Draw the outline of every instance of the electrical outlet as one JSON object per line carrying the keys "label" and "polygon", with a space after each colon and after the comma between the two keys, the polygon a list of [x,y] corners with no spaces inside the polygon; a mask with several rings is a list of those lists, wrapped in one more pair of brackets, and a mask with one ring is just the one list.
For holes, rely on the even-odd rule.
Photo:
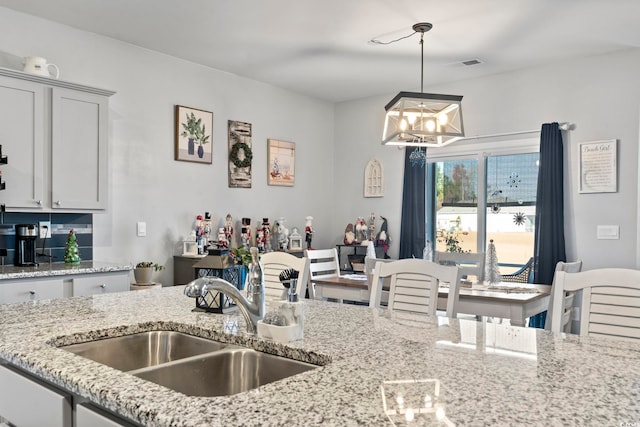
{"label": "electrical outlet", "polygon": [[39,221],[39,225],[38,227],[39,233],[39,237],[42,239],[47,238],[51,238],[51,222],[49,221]]}

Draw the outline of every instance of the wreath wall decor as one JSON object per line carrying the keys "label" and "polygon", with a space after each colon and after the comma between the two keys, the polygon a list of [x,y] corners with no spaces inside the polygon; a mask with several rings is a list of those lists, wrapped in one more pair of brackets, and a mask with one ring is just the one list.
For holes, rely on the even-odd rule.
{"label": "wreath wall decor", "polygon": [[228,166],[229,188],[251,188],[252,182],[252,161],[253,157],[252,146],[252,126],[250,123],[228,120],[228,141],[229,157]]}
{"label": "wreath wall decor", "polygon": [[[251,166],[253,155],[251,148],[246,143],[242,142],[236,142],[232,147],[229,157],[231,162],[236,166],[240,168]],[[238,157],[241,150],[244,158],[242,160]]]}

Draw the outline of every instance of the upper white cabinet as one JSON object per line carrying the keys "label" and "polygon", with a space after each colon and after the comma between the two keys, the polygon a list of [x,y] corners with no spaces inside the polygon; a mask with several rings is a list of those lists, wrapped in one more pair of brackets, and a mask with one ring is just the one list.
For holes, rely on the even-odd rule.
{"label": "upper white cabinet", "polygon": [[0,143],[3,147],[3,153],[9,157],[9,164],[3,167],[3,179],[7,183],[0,202],[6,205],[7,210],[40,211],[91,211],[107,209],[108,169],[108,99],[114,92],[0,68]]}
{"label": "upper white cabinet", "polygon": [[44,133],[45,129],[44,118],[44,98],[45,88],[40,84],[8,78],[0,76],[0,143],[3,147],[3,153],[8,156],[8,164],[2,167],[3,180],[7,186],[0,196],[0,202],[8,207],[25,208],[43,208],[44,198]]}

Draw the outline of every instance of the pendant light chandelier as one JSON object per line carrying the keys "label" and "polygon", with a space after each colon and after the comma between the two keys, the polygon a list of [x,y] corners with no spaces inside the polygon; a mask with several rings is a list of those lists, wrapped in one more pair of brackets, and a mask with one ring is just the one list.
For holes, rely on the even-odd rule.
{"label": "pendant light chandelier", "polygon": [[442,147],[464,137],[461,104],[462,96],[423,93],[424,75],[424,45],[423,41],[424,33],[432,29],[432,23],[417,23],[412,27],[415,32],[420,34],[421,58],[421,83],[420,92],[399,92],[385,107],[386,113],[382,145],[430,147]]}

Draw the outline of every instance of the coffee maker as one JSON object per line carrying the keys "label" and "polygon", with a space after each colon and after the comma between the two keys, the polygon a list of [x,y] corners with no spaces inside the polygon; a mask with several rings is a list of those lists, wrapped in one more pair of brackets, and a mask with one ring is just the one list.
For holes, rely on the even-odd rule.
{"label": "coffee maker", "polygon": [[36,257],[36,240],[38,236],[38,227],[34,224],[17,224],[15,226],[16,234],[15,232],[16,241],[15,260],[14,265],[19,266],[36,266],[38,265]]}

